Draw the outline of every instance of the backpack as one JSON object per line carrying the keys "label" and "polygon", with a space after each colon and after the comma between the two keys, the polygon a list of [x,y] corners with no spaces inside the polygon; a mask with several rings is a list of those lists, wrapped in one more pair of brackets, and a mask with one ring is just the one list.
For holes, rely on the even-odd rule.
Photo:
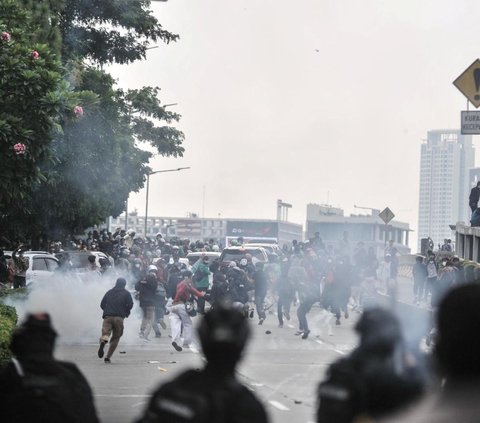
{"label": "backpack", "polygon": [[199,373],[193,370],[189,370],[181,375],[173,381],[164,385],[153,395],[144,417],[136,423],[152,423],[157,422],[180,423],[226,423],[230,420],[228,414],[235,397],[235,393],[242,388],[240,384],[234,380],[229,380],[227,389],[223,389],[213,386],[206,386],[202,389],[195,389],[190,386],[190,380]]}

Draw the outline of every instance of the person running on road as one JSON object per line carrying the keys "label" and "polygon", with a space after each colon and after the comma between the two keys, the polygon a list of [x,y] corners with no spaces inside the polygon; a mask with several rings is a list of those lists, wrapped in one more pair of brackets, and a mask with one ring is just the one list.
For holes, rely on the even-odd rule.
{"label": "person running on road", "polygon": [[[140,306],[143,312],[143,316],[140,328],[140,337],[148,341],[150,332],[154,323],[155,314],[156,292],[158,285],[156,275],[157,267],[152,265],[152,271],[147,274],[146,278],[136,283],[135,289],[139,294]],[[154,328],[156,334],[160,332],[156,324]]]}
{"label": "person running on road", "polygon": [[103,311],[103,316],[102,335],[100,339],[100,345],[98,351],[98,357],[103,359],[105,345],[110,341],[110,345],[105,359],[105,363],[110,363],[110,359],[118,345],[121,335],[122,337],[124,326],[124,319],[128,317],[133,306],[133,300],[130,293],[125,289],[126,281],[124,278],[117,278],[115,287],[106,292],[102,300],[100,306]]}
{"label": "person running on road", "polygon": [[192,280],[192,271],[183,270],[182,273],[183,280],[178,284],[175,296],[172,303],[170,312],[172,345],[178,353],[184,349],[179,345],[181,341],[182,330],[183,328],[183,347],[190,347],[193,340],[193,327],[191,318],[186,309],[186,302],[189,301],[192,294],[198,298],[204,298],[206,293],[198,291],[193,285]]}

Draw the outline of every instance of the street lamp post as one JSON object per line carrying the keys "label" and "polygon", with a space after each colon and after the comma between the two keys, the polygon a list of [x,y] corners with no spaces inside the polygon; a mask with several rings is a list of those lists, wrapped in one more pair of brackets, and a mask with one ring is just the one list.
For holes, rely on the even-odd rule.
{"label": "street lamp post", "polygon": [[147,235],[147,231],[148,213],[149,193],[149,181],[150,175],[161,173],[172,172],[179,171],[187,169],[190,169],[190,167],[181,167],[181,168],[162,170],[154,171],[150,172],[147,174],[146,195],[145,217],[145,228],[144,226],[145,238]]}

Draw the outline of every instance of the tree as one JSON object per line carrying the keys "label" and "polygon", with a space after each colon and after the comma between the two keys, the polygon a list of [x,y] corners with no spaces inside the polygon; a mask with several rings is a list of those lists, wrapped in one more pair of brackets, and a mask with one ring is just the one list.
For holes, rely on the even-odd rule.
{"label": "tree", "polygon": [[150,170],[148,161],[152,154],[135,146],[134,139],[150,141],[164,156],[179,156],[184,150],[179,144],[183,136],[178,130],[168,127],[164,129],[150,126],[145,116],[151,116],[169,121],[179,118],[176,114],[167,111],[160,106],[154,89],[146,88],[126,92],[115,88],[113,79],[101,71],[88,67],[82,73],[82,79],[78,82],[81,89],[97,92],[100,102],[85,113],[81,120],[69,122],[64,127],[65,138],[56,145],[57,153],[61,159],[56,169],[58,177],[54,183],[39,190],[34,197],[35,204],[32,208],[36,210],[37,218],[50,236],[58,237],[66,233],[78,233],[111,215],[116,216],[124,211],[126,199],[130,191],[137,191],[143,187],[145,176]]}
{"label": "tree", "polygon": [[179,36],[163,29],[161,25],[149,9],[150,1],[145,0],[22,0],[23,5],[33,12],[39,22],[43,22],[42,30],[38,32],[36,36],[53,40],[59,36],[62,41],[61,45],[62,61],[67,62],[87,59],[100,64],[109,63],[130,63],[137,60],[145,59],[147,49],[151,43],[160,41],[167,43],[178,40]]}
{"label": "tree", "polygon": [[48,164],[54,163],[57,159],[50,147],[51,140],[61,135],[61,124],[65,114],[72,113],[75,104],[82,98],[86,101],[93,102],[95,97],[92,93],[72,92],[64,78],[61,64],[51,52],[46,44],[32,44],[29,40],[29,34],[36,29],[26,13],[12,0],[1,0],[0,6],[0,152],[2,159],[0,175],[4,189],[0,191],[0,216],[10,216],[13,210],[22,212],[24,202],[32,191],[48,180]]}
{"label": "tree", "polygon": [[[170,125],[181,117],[165,109],[158,98],[159,88],[146,87],[124,91],[115,87],[115,81],[97,65],[108,63],[127,63],[144,58],[150,42],[162,41],[167,43],[177,40],[179,36],[164,30],[148,8],[150,2],[142,0],[21,0],[22,5],[37,28],[27,37],[32,43],[40,39],[48,41],[50,50],[58,53],[68,74],[64,75],[74,88],[74,95],[95,93],[98,98],[98,105],[88,95],[77,103],[82,112],[81,116],[74,113],[69,120],[59,116],[60,110],[51,110],[50,118],[56,122],[56,131],[46,130],[52,142],[47,144],[51,160],[42,161],[45,177],[39,180],[22,199],[22,206],[9,208],[2,216],[10,223],[8,227],[17,234],[22,232],[34,239],[58,237],[68,233],[77,233],[104,220],[110,215],[116,216],[123,211],[129,192],[141,189],[149,171],[148,162],[152,154],[137,147],[143,143],[151,144],[160,155],[177,157],[183,155],[183,133]],[[74,107],[72,99],[68,107]]]}

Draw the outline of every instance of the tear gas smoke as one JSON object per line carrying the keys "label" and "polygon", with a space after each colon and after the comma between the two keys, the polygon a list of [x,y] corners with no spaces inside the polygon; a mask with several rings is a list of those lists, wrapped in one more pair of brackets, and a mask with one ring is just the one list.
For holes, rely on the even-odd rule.
{"label": "tear gas smoke", "polygon": [[[101,276],[95,272],[77,273],[59,273],[47,278],[43,278],[29,285],[29,293],[27,298],[23,300],[10,300],[6,303],[16,308],[20,322],[29,313],[44,311],[49,313],[52,319],[52,323],[59,336],[58,342],[66,344],[97,343],[101,335],[102,319],[102,311],[100,307],[100,303],[105,293],[110,289],[114,287],[117,275]],[[130,316],[124,321],[125,329],[121,341],[126,343],[138,340],[138,333],[140,326],[142,313],[137,301],[134,301],[134,307]]]}

